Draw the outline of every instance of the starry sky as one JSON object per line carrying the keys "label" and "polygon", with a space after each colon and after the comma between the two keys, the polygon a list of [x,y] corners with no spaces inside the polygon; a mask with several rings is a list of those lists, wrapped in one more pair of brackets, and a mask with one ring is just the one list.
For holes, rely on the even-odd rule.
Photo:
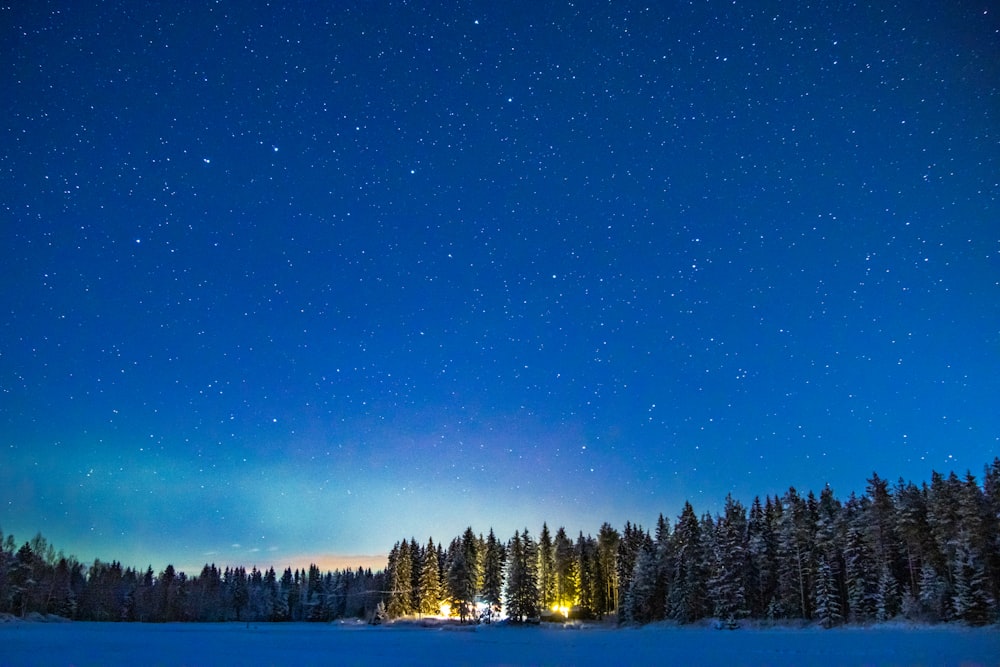
{"label": "starry sky", "polygon": [[516,528],[565,525],[570,532],[676,516],[687,498],[699,512],[720,510],[724,499],[832,487],[839,496],[863,490],[870,473],[923,481],[935,470],[980,471],[1000,450],[1000,13],[985,0],[939,3],[737,2],[79,2],[41,0],[0,6],[3,130],[0,136],[0,529],[23,540],[40,531],[67,554],[197,570],[206,562],[265,565],[375,563],[404,536],[449,540],[469,525],[507,538]]}

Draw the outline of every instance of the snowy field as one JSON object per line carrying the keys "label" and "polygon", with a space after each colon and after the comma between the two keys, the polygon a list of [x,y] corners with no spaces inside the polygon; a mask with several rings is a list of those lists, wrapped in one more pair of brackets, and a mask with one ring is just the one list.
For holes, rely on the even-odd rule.
{"label": "snowy field", "polygon": [[39,623],[0,623],[0,665],[6,666],[229,665],[424,665],[438,667],[449,665],[764,665],[806,666],[811,665],[963,665],[1000,665],[1000,633],[996,627],[973,629],[958,627],[890,627],[833,629],[749,629],[727,631],[705,628],[647,627],[636,629],[616,629],[597,627],[520,627],[498,626],[426,628],[403,624],[374,627],[362,625],[270,624],[169,624]]}

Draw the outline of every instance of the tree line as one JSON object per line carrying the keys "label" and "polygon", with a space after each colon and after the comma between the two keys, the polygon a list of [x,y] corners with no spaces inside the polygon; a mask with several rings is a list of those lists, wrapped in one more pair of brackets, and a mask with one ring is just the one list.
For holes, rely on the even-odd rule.
{"label": "tree line", "polygon": [[397,542],[388,556],[386,613],[391,617],[435,613],[444,605],[462,620],[481,614],[491,617],[504,609],[513,621],[566,617],[599,618],[614,614],[620,622],[643,623],[662,620],[690,623],[711,617],[733,627],[742,619],[803,620],[829,627],[846,623],[866,623],[902,617],[927,622],[959,621],[979,625],[997,621],[1000,595],[1000,457],[985,467],[982,485],[970,471],[963,477],[933,473],[930,483],[890,482],[873,473],[862,496],[852,494],[842,502],[828,486],[817,495],[790,488],[780,496],[755,498],[749,508],[729,495],[720,514],[699,514],[687,502],[673,525],[661,514],[652,532],[628,521],[621,532],[605,522],[595,537],[581,533],[573,540],[561,526],[554,534],[544,524],[536,539],[526,527],[502,544],[491,529],[485,539],[469,528],[445,548],[431,539],[423,546],[412,538]]}
{"label": "tree line", "polygon": [[329,571],[323,574],[314,563],[307,570],[286,568],[279,576],[272,567],[263,572],[254,567],[249,572],[243,567],[218,568],[213,564],[206,564],[199,575],[191,577],[169,565],[157,575],[150,566],[142,570],[97,560],[87,567],[74,558],[57,552],[40,533],[17,549],[13,536],[0,534],[0,612],[25,617],[34,614],[53,614],[74,620],[159,622],[284,621],[329,621],[341,618],[367,618],[372,616],[382,596],[384,574],[366,569]]}
{"label": "tree line", "polygon": [[711,617],[733,627],[743,619],[802,620],[830,626],[905,618],[927,622],[959,621],[978,625],[997,622],[1000,596],[1000,457],[985,468],[981,483],[974,475],[932,474],[930,483],[890,482],[873,473],[862,495],[839,500],[828,486],[817,495],[790,488],[783,494],[754,499],[748,508],[729,495],[720,514],[700,514],[687,502],[672,525],[661,513],[652,532],[628,521],[621,531],[604,522],[595,536],[542,526],[537,538],[526,528],[501,541],[491,528],[485,538],[469,528],[445,545],[432,539],[420,544],[413,537],[395,542],[384,571],[365,569],[321,572],[316,565],[295,571],[205,565],[199,575],[189,577],[169,564],[160,574],[97,560],[90,567],[55,550],[40,533],[19,547],[12,536],[0,534],[0,612],[24,617],[36,613],[99,621],[329,621],[341,618],[373,619],[446,614],[467,622],[506,616],[516,622],[550,619],[615,617],[619,622],[644,623],[665,619],[688,624]]}

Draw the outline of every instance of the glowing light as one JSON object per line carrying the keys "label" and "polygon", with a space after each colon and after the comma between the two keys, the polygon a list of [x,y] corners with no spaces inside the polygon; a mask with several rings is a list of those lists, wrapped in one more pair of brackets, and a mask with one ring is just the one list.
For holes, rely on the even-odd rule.
{"label": "glowing light", "polygon": [[445,617],[445,618],[450,617],[451,611],[451,605],[445,601],[440,604],[439,612],[440,616]]}
{"label": "glowing light", "polygon": [[564,605],[553,604],[551,608],[553,613],[558,613],[565,617],[568,617],[569,611],[569,607]]}

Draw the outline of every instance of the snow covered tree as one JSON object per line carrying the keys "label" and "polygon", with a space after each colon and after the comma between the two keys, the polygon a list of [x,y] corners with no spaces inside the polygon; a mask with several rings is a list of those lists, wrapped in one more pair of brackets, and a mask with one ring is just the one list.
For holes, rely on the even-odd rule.
{"label": "snow covered tree", "polygon": [[546,522],[544,523],[538,541],[538,566],[539,588],[539,601],[542,609],[547,610],[551,608],[556,598],[555,552],[551,534]]}
{"label": "snow covered tree", "polygon": [[839,624],[842,620],[840,601],[833,569],[827,559],[822,559],[819,565],[816,580],[815,603],[815,615],[825,629]]}
{"label": "snow covered tree", "polygon": [[434,615],[440,613],[441,595],[438,563],[436,555],[436,547],[431,537],[423,553],[419,581],[419,587],[418,614]]}
{"label": "snow covered tree", "polygon": [[14,614],[24,617],[29,612],[35,581],[32,576],[35,555],[27,541],[17,552],[8,571],[8,585],[10,600],[9,607]]}
{"label": "snow covered tree", "polygon": [[629,589],[639,551],[649,539],[648,534],[639,526],[627,521],[618,545],[617,566],[618,589],[623,594]]}
{"label": "snow covered tree", "polygon": [[462,538],[454,540],[449,550],[448,582],[452,600],[452,609],[457,611],[463,623],[470,618],[475,607],[475,598],[478,593],[482,576],[482,568],[479,550],[479,542],[470,526],[463,534]]}
{"label": "snow covered tree", "polygon": [[411,561],[410,606],[414,613],[419,613],[420,591],[420,581],[424,559],[424,552],[421,546],[417,542],[415,538],[411,536],[409,549]]}
{"label": "snow covered tree", "polygon": [[1000,457],[995,457],[992,463],[985,467],[983,479],[983,530],[986,540],[984,545],[983,564],[987,577],[992,583],[990,595],[995,605],[1000,603]]}
{"label": "snow covered tree", "polygon": [[[927,505],[927,520],[935,549],[932,555],[932,561],[939,572],[950,572],[955,559],[955,549],[960,526],[959,513],[959,504],[962,493],[961,482],[953,471],[947,478],[936,472],[932,472]],[[950,588],[950,581],[946,580],[946,586]]]}
{"label": "snow covered tree", "polygon": [[10,608],[11,594],[9,582],[9,570],[14,559],[16,543],[12,534],[4,537],[2,529],[0,531],[0,613],[10,613]]}
{"label": "snow covered tree", "polygon": [[848,614],[850,620],[856,622],[865,622],[875,617],[875,601],[877,581],[875,577],[875,567],[868,543],[865,539],[863,527],[864,514],[860,506],[864,503],[852,495],[846,506],[848,526],[844,550],[845,568],[845,582],[847,590]]}
{"label": "snow covered tree", "polygon": [[814,537],[816,531],[815,500],[811,492],[807,499],[802,498],[794,488],[790,488],[782,499],[782,512],[778,535],[779,569],[779,591],[783,606],[790,614],[806,619],[811,618],[811,595],[815,573]]}
{"label": "snow covered tree", "polygon": [[771,607],[777,591],[777,542],[774,528],[777,524],[776,511],[780,511],[780,505],[772,502],[769,496],[766,500],[766,505],[762,505],[759,497],[755,497],[751,507],[747,528],[748,570],[748,586],[747,590],[748,606],[753,617],[760,618],[770,615],[775,610]]}
{"label": "snow covered tree", "polygon": [[661,620],[666,618],[670,585],[673,569],[673,550],[672,537],[669,523],[662,513],[658,516],[654,546],[654,556],[656,572],[655,590],[652,596],[650,613],[652,620]]}
{"label": "snow covered tree", "polygon": [[867,482],[867,494],[869,501],[864,507],[865,515],[864,524],[871,549],[875,562],[880,569],[885,565],[894,574],[897,559],[896,553],[899,540],[896,534],[896,526],[895,505],[889,490],[888,481],[880,478],[877,474],[873,473],[872,477]]}
{"label": "snow covered tree", "polygon": [[585,615],[596,614],[596,608],[597,590],[600,584],[597,579],[597,547],[596,542],[591,535],[584,537],[582,530],[578,536],[575,546],[575,551],[579,581],[578,593],[581,607]]}
{"label": "snow covered tree", "polygon": [[746,576],[748,568],[747,553],[747,526],[746,513],[742,504],[727,495],[724,512],[715,525],[715,531],[711,554],[711,572],[708,585],[713,606],[714,615],[724,622],[732,626],[739,619],[749,615],[746,599]]}
{"label": "snow covered tree", "polygon": [[51,591],[47,604],[47,612],[71,619],[75,618],[78,607],[78,595],[74,583],[82,578],[82,566],[73,558],[61,557],[56,565],[53,574]]}
{"label": "snow covered tree", "polygon": [[927,506],[926,487],[922,489],[911,482],[905,483],[900,478],[893,496],[896,508],[896,531],[899,536],[902,556],[905,567],[905,576],[911,591],[919,591],[919,582],[922,565],[929,557],[931,545],[930,531],[927,521]]}
{"label": "snow covered tree", "polygon": [[[227,597],[235,616],[236,621],[241,621],[243,613],[248,603],[249,595],[246,573],[244,567],[232,568],[234,569],[227,568],[223,578],[226,589]],[[318,576],[319,569],[314,565],[315,570]]]}
{"label": "snow covered tree", "polygon": [[516,531],[508,546],[508,571],[506,581],[506,603],[508,616],[516,622],[522,622],[538,616],[539,599],[537,567],[537,549],[526,527],[523,534]]}
{"label": "snow covered tree", "polygon": [[390,618],[399,618],[413,613],[411,593],[412,579],[412,562],[409,543],[406,539],[396,543],[390,553],[387,568],[389,588],[389,594],[386,611]]}
{"label": "snow covered tree", "polygon": [[670,617],[683,623],[691,623],[704,617],[708,610],[706,561],[702,542],[701,525],[690,503],[686,501],[673,534],[674,569],[671,579],[670,595],[668,602],[668,613]]}
{"label": "snow covered tree", "polygon": [[974,548],[969,544],[969,540],[960,538],[956,551],[953,575],[954,593],[952,600],[955,617],[972,625],[984,625],[989,623],[992,603],[988,593],[985,569]]}
{"label": "snow covered tree", "polygon": [[561,607],[571,608],[578,603],[579,597],[578,593],[579,587],[578,561],[575,552],[573,543],[568,537],[564,528],[560,527],[555,535],[554,542],[555,584],[555,603]]}
{"label": "snow covered tree", "polygon": [[883,562],[879,572],[875,598],[875,617],[877,621],[883,622],[893,618],[899,613],[901,600],[897,579],[891,570],[888,563]]}
{"label": "snow covered tree", "polygon": [[482,594],[489,607],[491,616],[500,614],[503,600],[504,573],[506,558],[506,552],[504,546],[496,537],[492,528],[485,542],[483,576],[483,587]]}
{"label": "snow covered tree", "polygon": [[597,540],[597,554],[595,576],[598,585],[595,590],[596,596],[594,601],[596,606],[594,610],[599,617],[610,613],[616,613],[619,601],[618,574],[617,560],[618,556],[618,549],[621,538],[620,534],[609,523],[605,522],[600,529]]}
{"label": "snow covered tree", "polygon": [[656,550],[655,544],[649,535],[646,534],[634,560],[633,572],[628,581],[628,585],[624,597],[622,615],[625,621],[637,623],[645,623],[654,620],[655,600],[657,589],[657,573]]}
{"label": "snow covered tree", "polygon": [[945,600],[945,586],[941,577],[930,562],[925,562],[922,566],[920,571],[918,600],[923,617],[932,621],[940,621],[946,619],[948,606]]}

